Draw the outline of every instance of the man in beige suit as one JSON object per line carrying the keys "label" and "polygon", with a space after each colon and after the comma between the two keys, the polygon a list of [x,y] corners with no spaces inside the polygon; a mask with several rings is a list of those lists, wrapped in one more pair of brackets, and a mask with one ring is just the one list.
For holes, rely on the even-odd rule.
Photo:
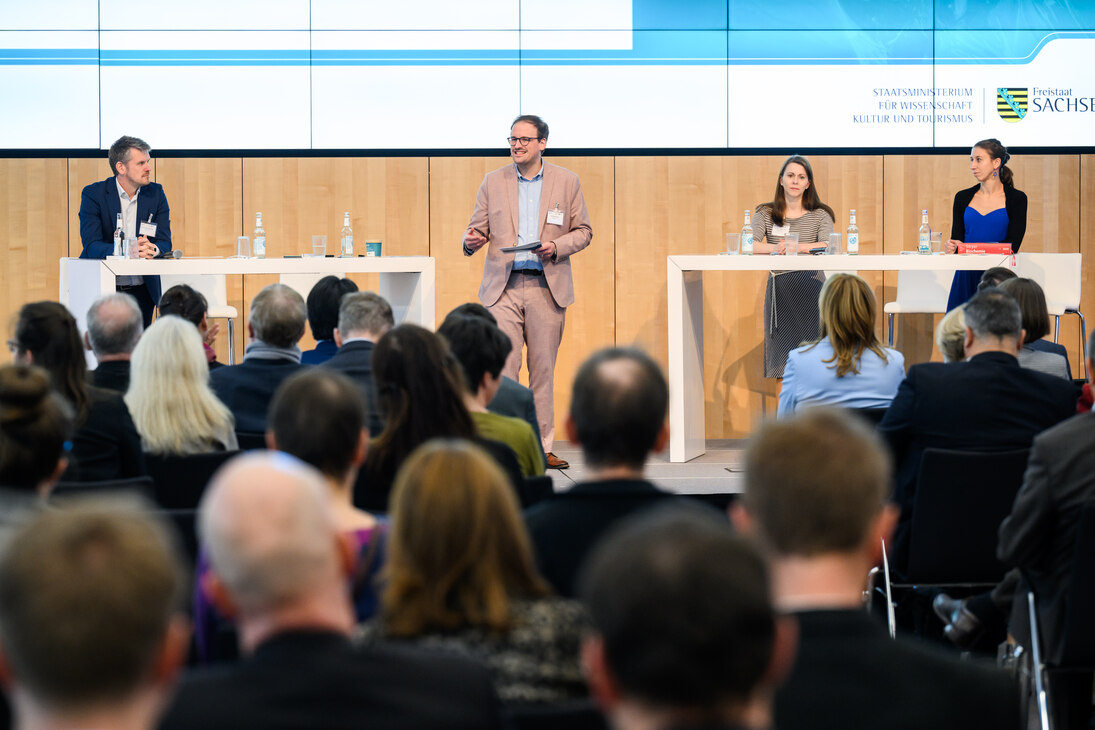
{"label": "man in beige suit", "polygon": [[[527,345],[529,381],[534,397],[548,468],[566,468],[569,464],[552,453],[554,434],[553,372],[564,327],[566,309],[575,299],[569,256],[587,247],[593,234],[577,174],[541,160],[547,144],[548,125],[536,115],[522,115],[513,122],[508,140],[513,163],[486,175],[478,191],[475,208],[462,242],[466,256],[489,244],[479,296],[514,345],[502,373],[515,380],[521,365],[522,347]],[[505,253],[502,248],[537,243],[541,244],[536,250]]]}

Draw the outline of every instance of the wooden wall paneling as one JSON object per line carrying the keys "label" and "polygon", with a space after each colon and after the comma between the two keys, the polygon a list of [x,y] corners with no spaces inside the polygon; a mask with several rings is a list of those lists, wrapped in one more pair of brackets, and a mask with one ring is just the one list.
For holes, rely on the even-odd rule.
{"label": "wooden wall paneling", "polygon": [[[81,201],[81,192],[86,185],[106,179],[110,173],[105,151],[100,158],[77,158],[67,160],[68,170],[68,257],[78,257],[82,251],[78,214]],[[155,181],[156,169],[154,157],[151,180]]]}
{"label": "wooden wall paneling", "polygon": [[[1085,182],[1085,175],[1095,174],[1095,155],[1083,155],[1079,157],[1078,188],[1080,203],[1077,208],[1079,223],[1079,249],[1083,256],[1082,277],[1082,297],[1080,311],[1085,315],[1089,339],[1095,326],[1095,183]],[[1078,378],[1082,376],[1083,369],[1079,360],[1072,357],[1070,349],[1070,360],[1073,376]],[[1061,342],[1069,346],[1069,342],[1062,337]],[[1071,315],[1063,319],[1078,319]]]}
{"label": "wooden wall paneling", "polygon": [[[237,235],[251,235],[243,220],[242,158],[168,158],[154,161],[158,180],[164,188],[169,204],[173,247],[188,257],[228,257],[235,254]],[[246,341],[242,276],[228,276],[227,281],[228,303],[241,313],[235,324],[235,341],[236,362],[240,361]],[[221,326],[215,345],[219,362],[229,363],[228,324],[222,320],[209,323]]]}
{"label": "wooden wall paneling", "polygon": [[59,295],[59,258],[67,254],[67,232],[68,220],[64,212],[67,201],[67,165],[64,159],[29,159],[7,159],[0,162],[0,235],[4,236],[0,247],[3,293],[0,297],[0,319],[7,339],[13,331],[15,316],[22,305],[30,301],[57,300]]}
{"label": "wooden wall paneling", "polygon": [[[365,240],[382,240],[384,255],[429,255],[429,171],[427,158],[402,158],[248,158],[243,161],[243,213],[245,234],[253,229],[255,212],[262,211],[267,238],[267,255],[272,257],[311,252],[311,235],[327,235],[327,253],[337,254],[344,212],[350,211],[355,240],[355,253],[364,253]],[[245,301],[277,277],[246,277]],[[354,280],[364,289],[376,289],[376,276],[354,275]],[[301,342],[302,350],[314,347],[314,341],[309,330]]]}
{"label": "wooden wall paneling", "polygon": [[[614,310],[615,221],[613,203],[615,179],[612,158],[552,158],[550,160],[578,174],[593,227],[593,238],[589,247],[573,257],[572,266],[577,300],[568,310],[564,335],[556,367],[555,387],[556,435],[562,439],[562,425],[569,406],[569,393],[574,374],[581,363],[592,351],[615,343]],[[453,308],[464,302],[477,301],[484,261],[483,253],[468,258],[463,255],[460,243],[474,207],[476,193],[485,174],[506,164],[506,157],[432,158],[430,162],[430,253],[437,261],[437,323]],[[527,373],[523,367],[519,378],[527,385]]]}

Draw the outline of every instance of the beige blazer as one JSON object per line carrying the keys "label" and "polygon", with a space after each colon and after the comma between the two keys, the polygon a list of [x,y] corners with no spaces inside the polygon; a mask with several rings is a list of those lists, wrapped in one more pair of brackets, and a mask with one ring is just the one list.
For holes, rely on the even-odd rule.
{"label": "beige blazer", "polygon": [[[557,248],[556,260],[544,262],[545,279],[557,306],[566,307],[575,301],[570,256],[589,245],[593,233],[577,174],[544,161],[539,217],[539,241],[553,242]],[[477,194],[475,207],[467,228],[475,228],[489,239],[479,299],[486,306],[491,306],[501,297],[511,272],[515,254],[501,253],[500,248],[516,245],[518,228],[518,181],[516,167],[511,163],[486,175]],[[547,213],[557,205],[564,212],[561,226],[546,223]]]}

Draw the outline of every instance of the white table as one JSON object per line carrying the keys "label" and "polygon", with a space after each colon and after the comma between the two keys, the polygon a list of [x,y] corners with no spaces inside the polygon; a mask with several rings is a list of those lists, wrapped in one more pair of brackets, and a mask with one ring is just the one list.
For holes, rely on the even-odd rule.
{"label": "white table", "polygon": [[669,387],[670,391],[670,462],[684,462],[705,453],[704,375],[703,354],[703,271],[822,270],[826,271],[983,270],[996,266],[1012,266],[1012,256],[995,254],[965,255],[843,255],[802,255],[795,257],[760,255],[679,255],[667,257]]}
{"label": "white table", "polygon": [[190,258],[157,260],[135,259],[88,259],[60,258],[60,300],[75,316],[82,332],[86,329],[86,313],[92,302],[99,297],[116,290],[116,277],[123,275],[156,275],[160,274],[199,275],[294,274],[316,274],[379,273],[379,293],[391,304],[395,323],[411,322],[432,330],[435,326],[435,259],[427,256],[409,257],[295,258],[238,259],[234,258]]}

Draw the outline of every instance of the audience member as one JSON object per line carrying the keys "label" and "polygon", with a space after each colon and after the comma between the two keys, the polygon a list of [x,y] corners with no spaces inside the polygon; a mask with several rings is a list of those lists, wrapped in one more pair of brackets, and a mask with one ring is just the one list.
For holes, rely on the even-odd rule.
{"label": "audience member", "polygon": [[[961,646],[974,641],[980,633],[1010,620],[1009,633],[1029,648],[1029,621],[1024,594],[1028,584],[1038,600],[1043,655],[1049,663],[1059,663],[1064,649],[1062,633],[1066,620],[1066,597],[1072,574],[1079,521],[1083,507],[1095,498],[1095,415],[1089,412],[1074,416],[1035,437],[1024,479],[1010,515],[1001,523],[997,553],[1002,562],[1015,567],[993,591],[960,602],[944,595],[936,599],[937,611],[948,624],[946,635]],[[1051,677],[1057,728],[1087,728],[1091,706],[1092,673],[1080,672],[1068,677]],[[1095,332],[1088,341],[1087,368],[1089,383],[1095,376]]]}
{"label": "audience member", "polygon": [[196,326],[202,338],[204,352],[210,370],[224,366],[216,358],[216,353],[212,346],[220,330],[220,324],[210,325],[208,321],[208,304],[204,295],[186,284],[178,284],[165,291],[161,298],[158,306],[159,316],[176,315]]}
{"label": "audience member", "polygon": [[965,359],[964,341],[965,337],[965,327],[964,304],[951,310],[944,315],[935,331],[935,341],[942,355],[944,363],[960,362]]}
{"label": "audience member", "polygon": [[368,429],[372,437],[378,436],[383,428],[373,374],[372,357],[375,344],[394,324],[391,306],[384,298],[372,292],[353,292],[343,296],[338,312],[338,328],[334,330],[334,339],[339,349],[324,365],[349,377],[361,391],[366,403]]}
{"label": "audience member", "polygon": [[828,404],[851,408],[887,408],[904,376],[904,358],[900,352],[883,346],[875,334],[876,302],[869,285],[855,274],[835,273],[826,280],[819,295],[820,337],[813,342],[791,351],[785,367],[777,412],[781,418],[811,405]]}
{"label": "audience member", "polygon": [[889,455],[879,437],[863,423],[836,409],[820,408],[760,428],[746,450],[745,491],[742,501],[731,509],[735,524],[744,532],[753,533],[769,555],[777,608],[798,618],[799,650],[790,677],[777,694],[775,726],[783,730],[867,728],[1015,728],[1019,726],[1018,690],[1004,673],[961,662],[901,638],[894,642],[862,607],[866,575],[881,557],[881,540],[888,539],[897,519],[896,506],[887,503],[891,470]]}
{"label": "audience member", "polygon": [[67,481],[97,481],[129,478],[145,475],[146,469],[139,437],[121,394],[87,384],[87,363],[75,320],[65,307],[55,302],[44,301],[25,304],[19,312],[12,346],[16,363],[37,365],[48,371],[54,389],[74,407],[76,426],[69,455],[69,466],[61,479]]}
{"label": "audience member", "polygon": [[87,347],[91,349],[97,360],[97,366],[91,374],[91,383],[98,387],[125,393],[128,387],[130,378],[130,357],[143,331],[143,316],[135,298],[128,294],[117,292],[102,297],[94,302],[87,312],[87,331],[84,336]]}
{"label": "audience member", "polygon": [[580,592],[590,611],[594,631],[583,641],[583,664],[592,694],[618,730],[767,728],[771,726],[772,693],[793,659],[793,633],[785,621],[775,617],[766,568],[760,556],[716,516],[684,510],[660,510],[624,522],[598,545],[583,573]]}
{"label": "audience member", "polygon": [[575,378],[565,430],[569,440],[580,445],[584,456],[586,480],[530,508],[525,515],[541,573],[561,596],[574,596],[577,572],[594,543],[619,518],[675,497],[644,479],[645,463],[650,453],[663,449],[669,440],[667,422],[668,388],[660,368],[647,354],[632,348],[607,348],[594,353],[580,368]]}
{"label": "audience member", "polygon": [[307,318],[313,337],[316,341],[316,348],[302,353],[301,363],[308,365],[320,365],[333,357],[339,347],[333,334],[339,320],[341,300],[346,294],[359,291],[357,285],[352,279],[331,275],[322,278],[311,289],[307,297]]}
{"label": "audience member", "polygon": [[350,642],[355,617],[346,586],[354,558],[338,528],[322,475],[293,457],[276,452],[252,452],[229,462],[216,476],[200,506],[200,531],[212,566],[206,584],[222,612],[236,617],[243,660],[238,664],[196,672],[184,678],[161,727],[167,730],[200,728],[237,730],[318,727],[336,729],[369,726],[392,728],[500,728],[498,700],[485,669],[462,657],[383,645],[358,650]]}
{"label": "audience member", "polygon": [[512,347],[512,342],[499,328],[482,318],[449,315],[437,332],[448,342],[453,354],[461,366],[466,387],[464,401],[480,435],[507,444],[515,452],[524,477],[545,474],[545,464],[542,457],[542,448],[531,427],[523,420],[493,413],[486,409],[500,386],[502,369]]}
{"label": "audience member", "polygon": [[913,365],[878,428],[888,440],[895,456],[895,500],[902,510],[895,534],[891,566],[901,575],[908,559],[909,528],[913,511],[917,476],[922,454],[926,448],[997,450],[1029,448],[1035,435],[1075,413],[1076,394],[1071,382],[1020,367],[1016,357],[1022,340],[1021,313],[1015,300],[997,288],[977,293],[965,304],[965,361],[957,363],[925,363]]}
{"label": "audience member", "polygon": [[384,572],[381,619],[364,627],[364,636],[410,640],[422,646],[456,651],[486,662],[503,703],[540,703],[557,702],[586,695],[579,665],[579,648],[585,615],[578,601],[550,598],[550,589],[537,572],[517,500],[503,473],[487,454],[468,441],[436,439],[418,448],[400,469],[392,499],[390,558]]}
{"label": "audience member", "polygon": [[[542,441],[536,412],[534,395],[531,389],[502,374],[499,387],[494,397],[487,406],[488,411],[501,415],[519,418],[529,423],[533,430],[538,442]],[[469,302],[460,305],[452,310],[448,316],[457,315],[479,317],[497,326],[497,321],[487,308],[478,302]],[[541,443],[541,455],[546,459]]]}
{"label": "audience member", "polygon": [[266,430],[266,419],[269,403],[279,385],[289,376],[301,369],[301,354],[297,345],[304,332],[306,312],[304,302],[298,293],[288,286],[279,283],[266,286],[252,299],[248,328],[252,339],[240,364],[218,369],[211,374],[212,389],[233,414],[238,432],[261,433]]}
{"label": "audience member", "polygon": [[1018,277],[1014,270],[1008,267],[993,267],[983,272],[978,284],[977,291],[981,291],[987,288],[998,287],[1003,282]]}
{"label": "audience member", "polygon": [[521,484],[522,476],[513,450],[502,443],[479,437],[472,419],[463,402],[463,384],[459,366],[442,337],[415,325],[403,324],[392,329],[378,341],[373,354],[374,375],[381,415],[386,427],[372,442],[363,468],[363,481],[354,499],[358,506],[373,512],[387,512],[389,498],[398,469],[415,448],[433,438],[461,438],[474,441],[486,450],[503,467],[515,489]]}
{"label": "audience member", "polygon": [[190,323],[173,314],[156,318],[135,349],[132,360],[132,380],[125,398],[146,453],[170,455],[184,455],[238,449],[232,413],[213,393],[209,385],[210,375],[198,330]]}
{"label": "audience member", "polygon": [[1066,347],[1043,339],[1050,332],[1049,317],[1044,291],[1038,283],[1028,278],[1012,278],[1001,283],[999,288],[1013,297],[1018,302],[1022,315],[1022,324],[1025,334],[1022,346],[1017,357],[1021,366],[1064,378],[1068,380],[1072,379]]}
{"label": "audience member", "polygon": [[165,528],[134,507],[116,500],[43,511],[22,529],[0,559],[0,644],[6,689],[12,702],[17,728],[153,728],[170,693],[188,648],[188,622],[180,606],[185,589],[179,556]]}

